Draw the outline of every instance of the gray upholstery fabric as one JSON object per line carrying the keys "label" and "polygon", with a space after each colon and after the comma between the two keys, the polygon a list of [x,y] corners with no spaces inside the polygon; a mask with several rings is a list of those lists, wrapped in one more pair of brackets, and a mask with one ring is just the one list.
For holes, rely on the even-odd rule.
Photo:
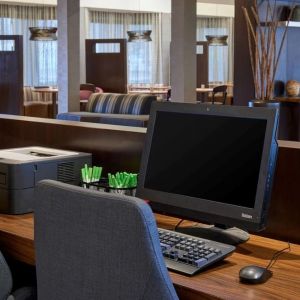
{"label": "gray upholstery fabric", "polygon": [[22,287],[15,291],[14,291],[10,297],[15,300],[36,300],[37,298],[37,292],[35,287]]}
{"label": "gray upholstery fabric", "polygon": [[35,236],[38,300],[46,300],[107,299],[111,300],[118,299],[165,300],[178,299],[164,263],[160,247],[155,220],[151,210],[145,202],[137,198],[113,194],[103,193],[49,180],[44,180],[39,183],[35,193]]}
{"label": "gray upholstery fabric", "polygon": [[10,270],[1,252],[0,253],[0,300],[6,300],[10,293],[12,288],[12,278]]}
{"label": "gray upholstery fabric", "polygon": [[13,285],[13,281],[10,269],[6,261],[1,252],[0,253],[0,300],[36,300],[36,291],[35,287],[22,287],[15,291],[10,295],[12,288]]}
{"label": "gray upholstery fabric", "polygon": [[57,119],[66,120],[88,122],[107,124],[118,125],[128,126],[147,127],[148,122],[149,118],[149,115],[140,115],[118,114],[99,113],[89,112],[69,112],[67,113],[61,113],[57,115]]}

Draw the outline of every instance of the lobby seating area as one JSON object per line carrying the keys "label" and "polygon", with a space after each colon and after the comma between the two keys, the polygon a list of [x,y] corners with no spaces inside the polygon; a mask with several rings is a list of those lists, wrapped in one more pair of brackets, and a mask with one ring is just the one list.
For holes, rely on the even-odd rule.
{"label": "lobby seating area", "polygon": [[156,96],[144,94],[125,94],[103,93],[92,93],[90,96],[86,106],[86,111],[76,112],[61,113],[57,115],[57,119],[61,120],[65,120],[87,122],[128,126],[147,127],[151,105],[153,101],[156,101]]}
{"label": "lobby seating area", "polygon": [[[291,1],[185,0],[138,0],[130,1],[108,0],[47,0],[0,1],[0,300],[214,300],[300,300],[300,185],[300,67],[299,53],[300,4],[293,14]],[[258,97],[254,73],[259,62],[265,62],[266,71],[275,81],[268,87],[271,98]],[[258,281],[253,271],[249,278],[240,276],[247,267],[266,271]],[[259,53],[264,50],[268,53],[281,53],[280,59],[259,59]],[[277,62],[276,69],[267,67],[270,61]],[[289,83],[295,93],[294,97],[288,94]],[[281,19],[281,11],[293,17]],[[263,107],[250,107],[255,100]],[[247,22],[247,10],[254,29]],[[250,49],[260,46],[254,56]],[[252,45],[248,38],[258,38]],[[18,211],[20,205],[30,209]],[[266,16],[266,22],[260,22],[261,16]],[[282,83],[280,89],[276,87],[277,80]],[[39,34],[32,37],[32,28]],[[263,32],[259,39],[255,32]],[[279,31],[272,29],[275,23]],[[287,39],[280,45],[283,36]]]}

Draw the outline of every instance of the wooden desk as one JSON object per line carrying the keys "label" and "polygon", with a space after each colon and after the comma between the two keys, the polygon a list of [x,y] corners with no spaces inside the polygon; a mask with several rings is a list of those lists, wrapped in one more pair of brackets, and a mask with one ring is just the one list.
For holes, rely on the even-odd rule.
{"label": "wooden desk", "polygon": [[[170,275],[173,281],[180,299],[228,299],[232,300],[239,299],[264,299],[299,299],[300,295],[300,245],[291,244],[291,252],[283,254],[272,268],[273,272],[273,276],[267,283],[260,285],[247,285],[239,283],[238,275],[240,268],[246,265],[253,264],[266,266],[269,260],[275,252],[287,246],[287,243],[262,237],[251,235],[250,240],[246,243],[239,246],[234,254],[223,261],[203,272],[192,277],[189,277],[171,272]],[[33,215],[30,214],[16,216],[0,215],[0,249],[14,258],[34,266],[33,223]],[[157,215],[158,226],[166,228],[173,228],[179,219]],[[182,226],[189,225],[192,222],[184,222]]]}

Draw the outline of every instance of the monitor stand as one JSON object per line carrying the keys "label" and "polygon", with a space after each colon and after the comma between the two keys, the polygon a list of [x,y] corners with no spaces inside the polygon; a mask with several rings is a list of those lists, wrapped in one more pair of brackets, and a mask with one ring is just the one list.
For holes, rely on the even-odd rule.
{"label": "monitor stand", "polygon": [[204,224],[203,227],[199,225],[188,227],[178,227],[175,231],[194,236],[227,244],[231,245],[235,245],[246,242],[250,238],[249,233],[240,229],[235,227],[227,228],[222,228],[221,225],[216,226],[206,227]]}

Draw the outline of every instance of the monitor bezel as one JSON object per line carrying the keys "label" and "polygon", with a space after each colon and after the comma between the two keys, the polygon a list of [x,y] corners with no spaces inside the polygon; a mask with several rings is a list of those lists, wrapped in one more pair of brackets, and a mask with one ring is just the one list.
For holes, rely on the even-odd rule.
{"label": "monitor bezel", "polygon": [[[151,108],[144,149],[143,150],[137,190],[137,196],[148,201],[152,207],[154,211],[187,219],[216,224],[223,224],[227,226],[235,226],[252,231],[258,231],[265,228],[267,208],[269,207],[270,193],[274,171],[275,158],[277,153],[276,128],[278,116],[276,109],[235,106],[225,106],[191,103],[172,103],[164,102],[162,103],[154,103]],[[254,208],[251,208],[216,202],[211,200],[180,195],[149,189],[144,187],[147,167],[156,120],[157,112],[215,115],[219,116],[236,117],[259,119],[265,119],[267,122],[257,189]],[[179,200],[184,197],[186,201]]]}

